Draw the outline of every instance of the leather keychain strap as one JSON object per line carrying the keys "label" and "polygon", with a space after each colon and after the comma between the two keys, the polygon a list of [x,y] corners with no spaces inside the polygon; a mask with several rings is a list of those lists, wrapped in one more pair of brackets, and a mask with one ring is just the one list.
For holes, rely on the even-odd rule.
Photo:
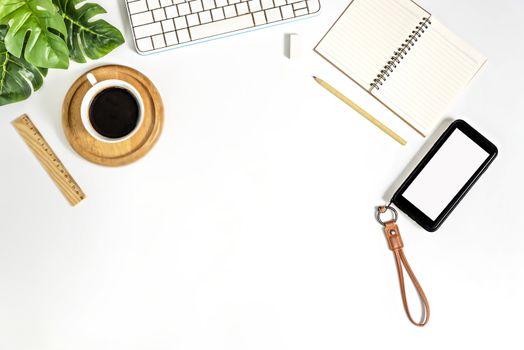
{"label": "leather keychain strap", "polygon": [[[388,243],[389,249],[393,251],[396,263],[403,305],[407,316],[411,323],[417,326],[422,327],[428,323],[430,315],[430,309],[428,300],[422,288],[410,266],[403,251],[404,246],[399,229],[396,223],[397,213],[395,209],[389,206],[387,207],[379,207],[377,215],[378,221],[384,226],[384,230]],[[411,315],[406,295],[404,276],[404,268],[415,287],[420,298],[423,307],[422,316],[420,322],[416,322]],[[380,218],[380,214],[385,213],[388,209],[392,211],[394,215],[394,219],[384,222]]]}

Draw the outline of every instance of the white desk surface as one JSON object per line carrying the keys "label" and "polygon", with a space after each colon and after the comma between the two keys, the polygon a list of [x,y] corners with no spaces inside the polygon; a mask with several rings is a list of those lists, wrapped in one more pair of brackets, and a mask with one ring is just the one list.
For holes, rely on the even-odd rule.
{"label": "white desk surface", "polygon": [[[481,1],[421,0],[420,4],[490,58],[487,66],[445,117],[466,119],[499,147],[500,156],[437,233],[428,234],[402,214],[400,221],[408,258],[428,294],[432,309],[430,324],[424,330],[411,325],[404,316],[392,254],[374,217],[374,206],[381,203],[399,177],[432,141],[420,137],[311,50],[349,2],[345,0],[323,0],[323,14],[312,19],[143,58],[133,51],[123,1],[99,1],[109,12],[111,21],[126,33],[127,43],[104,59],[84,65],[73,64],[68,71],[51,71],[42,90],[25,102],[0,108],[0,348],[8,350],[125,350],[377,349],[384,347],[411,349],[476,348],[521,349],[524,305],[523,155],[524,147],[524,40],[524,3],[520,0]],[[113,63],[129,65],[148,75],[163,94],[167,114],[164,132],[158,144],[146,158],[128,167],[104,168],[81,159],[68,144],[61,128],[61,102],[71,83],[88,68]],[[22,113],[28,113],[89,196],[80,206],[71,209],[9,123]],[[331,83],[408,139],[408,146],[400,146],[317,85],[311,77],[314,73]],[[284,55],[284,33],[300,32],[303,43],[303,59],[291,62]]]}

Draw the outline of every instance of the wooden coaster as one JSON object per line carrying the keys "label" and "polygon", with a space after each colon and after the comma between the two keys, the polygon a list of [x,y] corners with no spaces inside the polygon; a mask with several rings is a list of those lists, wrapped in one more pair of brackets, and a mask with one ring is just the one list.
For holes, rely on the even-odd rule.
{"label": "wooden coaster", "polygon": [[[117,65],[109,65],[96,68],[85,73],[72,85],[65,98],[62,111],[62,122],[65,134],[73,149],[85,159],[94,163],[107,166],[120,166],[129,164],[141,158],[149,152],[160,136],[164,120],[164,108],[160,94],[152,82],[140,72],[128,67]],[[87,73],[92,73],[98,81],[116,79],[124,81],[135,87],[142,97],[144,104],[144,119],[140,128],[130,139],[116,143],[107,143],[97,140],[88,133],[82,123],[80,109],[83,98],[91,86],[86,77]]]}

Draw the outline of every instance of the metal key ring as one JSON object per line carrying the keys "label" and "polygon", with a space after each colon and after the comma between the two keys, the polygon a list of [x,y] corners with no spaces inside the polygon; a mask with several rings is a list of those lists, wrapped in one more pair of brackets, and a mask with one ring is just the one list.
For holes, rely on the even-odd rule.
{"label": "metal key ring", "polygon": [[398,214],[397,210],[389,205],[385,206],[381,206],[377,208],[376,217],[377,221],[383,226],[386,226],[385,222],[381,219],[381,215],[387,212],[388,210],[392,212],[392,221],[396,222],[398,218]]}

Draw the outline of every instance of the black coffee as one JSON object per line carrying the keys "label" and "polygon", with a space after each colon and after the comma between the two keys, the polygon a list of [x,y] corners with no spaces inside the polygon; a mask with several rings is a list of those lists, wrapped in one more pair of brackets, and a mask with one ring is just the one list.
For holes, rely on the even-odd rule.
{"label": "black coffee", "polygon": [[108,138],[112,138],[116,139],[124,137],[130,134],[135,128],[139,120],[139,106],[134,96],[126,89],[116,87],[112,87],[104,90],[97,95],[93,100],[90,107],[89,114],[90,122],[93,127],[99,134]]}

